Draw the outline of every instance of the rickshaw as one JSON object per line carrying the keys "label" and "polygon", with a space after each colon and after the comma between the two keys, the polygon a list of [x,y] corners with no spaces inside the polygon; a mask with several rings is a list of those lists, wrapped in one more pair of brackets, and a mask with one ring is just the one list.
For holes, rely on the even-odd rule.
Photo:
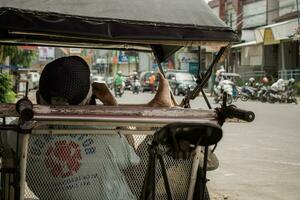
{"label": "rickshaw", "polygon": [[[231,43],[239,40],[237,34],[214,15],[204,0],[189,0],[185,1],[175,0],[171,2],[158,0],[150,1],[129,0],[125,1],[92,0],[82,2],[75,0],[60,1],[54,0],[39,2],[28,0],[21,1],[1,0],[0,5],[0,45],[23,45],[112,49],[152,52],[156,59],[160,73],[164,74],[160,64],[182,47],[191,46],[219,46],[220,50],[206,72],[197,77],[197,87],[186,95],[178,107],[164,108],[139,107],[132,105],[119,105],[118,107],[102,106],[56,106],[34,105],[26,96],[14,104],[0,104],[1,131],[11,131],[16,134],[18,139],[15,145],[19,150],[12,155],[1,147],[1,198],[5,200],[31,198],[26,195],[25,184],[27,180],[40,181],[41,177],[31,176],[26,176],[26,168],[28,144],[30,137],[41,134],[52,135],[58,135],[65,134],[64,126],[76,126],[73,135],[79,134],[83,131],[87,134],[119,134],[133,135],[136,140],[134,144],[144,157],[142,168],[128,170],[137,175],[134,180],[129,177],[127,182],[137,199],[209,199],[206,183],[206,177],[208,157],[215,149],[222,136],[222,126],[227,118],[237,118],[250,122],[254,120],[254,112],[239,109],[232,105],[226,106],[226,94],[220,107],[213,109],[205,95],[203,88],[209,79],[215,66]],[[194,109],[190,107],[190,100],[197,98],[201,92],[205,99],[209,109]],[[14,117],[18,119],[17,124],[10,124],[6,123],[8,117]],[[55,191],[46,199],[59,199]],[[41,188],[45,189],[43,183],[39,182]],[[98,199],[102,199],[100,192]]]}

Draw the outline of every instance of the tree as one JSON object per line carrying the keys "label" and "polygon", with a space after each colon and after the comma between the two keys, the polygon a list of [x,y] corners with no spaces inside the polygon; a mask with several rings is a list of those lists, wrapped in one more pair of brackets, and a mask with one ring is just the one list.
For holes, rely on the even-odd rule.
{"label": "tree", "polygon": [[3,46],[0,46],[0,63],[2,63],[3,64],[8,56],[9,56],[10,60],[10,65],[27,67],[31,66],[32,61],[37,57],[37,55],[35,51],[29,50],[25,50],[21,49],[16,46],[10,46],[4,45],[6,46],[1,45]]}
{"label": "tree", "polygon": [[14,102],[16,95],[13,91],[12,89],[12,85],[11,76],[7,74],[1,73],[0,76],[0,103],[10,103]]}

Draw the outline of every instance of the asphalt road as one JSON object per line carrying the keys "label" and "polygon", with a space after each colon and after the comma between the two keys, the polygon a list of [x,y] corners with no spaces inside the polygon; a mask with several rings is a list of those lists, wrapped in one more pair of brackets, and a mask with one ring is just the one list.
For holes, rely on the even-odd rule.
{"label": "asphalt road", "polygon": [[[219,158],[220,164],[219,168],[214,171],[208,172],[209,181],[208,186],[211,193],[212,199],[253,200],[293,200],[300,199],[300,189],[299,191],[300,180],[300,106],[293,104],[272,104],[249,101],[245,102],[238,101],[234,103],[241,108],[253,111],[256,115],[255,121],[251,123],[226,123],[223,127],[224,135],[215,152]],[[122,98],[118,98],[119,103],[143,103],[149,101],[154,95],[146,92],[133,96],[127,91]],[[199,97],[191,103],[193,108],[206,108],[203,98]],[[212,104],[216,108],[219,104]],[[178,100],[182,99],[178,96]]]}

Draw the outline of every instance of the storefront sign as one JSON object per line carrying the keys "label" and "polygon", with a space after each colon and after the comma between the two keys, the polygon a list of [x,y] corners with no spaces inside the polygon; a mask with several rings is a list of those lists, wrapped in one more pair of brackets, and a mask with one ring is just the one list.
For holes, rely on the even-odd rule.
{"label": "storefront sign", "polygon": [[39,61],[44,61],[53,60],[55,57],[55,48],[53,47],[38,47],[39,51]]}

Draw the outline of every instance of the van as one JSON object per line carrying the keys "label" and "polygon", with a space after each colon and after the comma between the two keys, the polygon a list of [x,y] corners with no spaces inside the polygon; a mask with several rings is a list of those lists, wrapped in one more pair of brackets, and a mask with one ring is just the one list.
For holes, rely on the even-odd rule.
{"label": "van", "polygon": [[29,89],[31,90],[33,89],[37,89],[39,84],[40,74],[37,72],[29,72],[27,76],[29,85]]}

